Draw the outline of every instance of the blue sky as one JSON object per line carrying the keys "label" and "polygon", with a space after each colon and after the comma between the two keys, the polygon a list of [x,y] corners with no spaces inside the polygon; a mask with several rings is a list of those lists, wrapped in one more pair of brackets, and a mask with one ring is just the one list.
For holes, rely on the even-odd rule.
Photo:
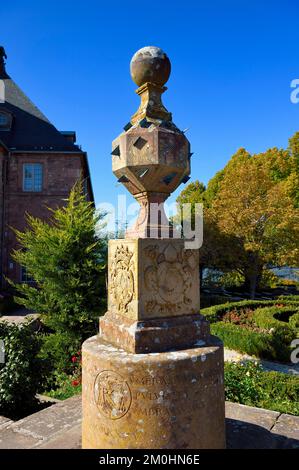
{"label": "blue sky", "polygon": [[298,47],[299,41],[299,0],[220,1],[170,0],[148,2],[115,0],[108,1],[29,0],[0,3],[1,22],[0,43],[7,49],[7,70],[12,77],[55,125],[59,130],[76,130],[77,141],[88,154],[96,202],[115,202],[117,194],[125,194],[126,190],[117,184],[111,170],[111,142],[120,132],[138,107],[139,99],[129,73],[130,60],[135,51],[147,45],[156,45],[165,50],[172,62],[172,72],[164,98],[165,105],[173,114],[173,120],[181,129],[190,128],[187,135],[192,144],[192,180],[198,179],[206,183],[219,170],[224,166],[232,154],[241,146],[254,153],[274,146],[286,147],[288,139],[299,127],[299,106],[290,102],[291,81],[299,77]]}

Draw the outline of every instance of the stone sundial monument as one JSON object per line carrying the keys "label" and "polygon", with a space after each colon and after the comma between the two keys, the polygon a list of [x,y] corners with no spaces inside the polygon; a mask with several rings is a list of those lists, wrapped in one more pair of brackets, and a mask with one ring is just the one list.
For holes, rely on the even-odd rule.
{"label": "stone sundial monument", "polygon": [[190,170],[190,145],[183,132],[176,127],[161,100],[172,67],[167,55],[158,47],[145,47],[134,55],[131,62],[131,75],[138,88],[137,93],[141,99],[140,107],[112,145],[112,167],[114,173],[141,205],[136,225],[127,231],[125,239],[110,240],[109,244],[108,265],[108,311],[100,320],[99,334],[83,343],[83,376],[82,380],[83,406],[82,448],[135,448],[180,449],[223,448],[225,444],[224,418],[223,343],[210,335],[209,324],[199,312],[199,283],[198,250],[185,248],[185,241],[179,238],[170,225],[163,209],[164,200],[182,183],[187,181]]}

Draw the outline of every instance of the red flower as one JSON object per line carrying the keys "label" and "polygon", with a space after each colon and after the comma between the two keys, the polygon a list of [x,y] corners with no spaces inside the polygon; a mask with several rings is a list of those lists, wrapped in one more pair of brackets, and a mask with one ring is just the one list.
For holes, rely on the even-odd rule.
{"label": "red flower", "polygon": [[79,380],[73,380],[72,382],[72,386],[74,386],[74,387],[79,385],[80,384]]}
{"label": "red flower", "polygon": [[77,357],[75,356],[74,355],[71,359],[73,363],[77,362]]}

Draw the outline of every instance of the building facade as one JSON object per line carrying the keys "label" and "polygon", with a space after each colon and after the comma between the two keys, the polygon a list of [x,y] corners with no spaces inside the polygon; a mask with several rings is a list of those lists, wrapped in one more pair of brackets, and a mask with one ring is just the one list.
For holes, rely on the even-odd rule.
{"label": "building facade", "polygon": [[68,132],[58,131],[53,125],[30,100],[7,74],[4,61],[6,57],[4,49],[0,47],[0,236],[0,266],[1,288],[5,287],[5,276],[17,282],[26,281],[26,273],[23,268],[15,263],[11,256],[11,252],[17,246],[15,237],[12,227],[23,231],[26,225],[26,213],[44,219],[49,217],[48,207],[54,208],[63,205],[69,194],[70,190],[78,179],[83,178],[87,199],[93,201],[93,194],[88,164],[87,155],[76,143],[76,137],[75,132]]}

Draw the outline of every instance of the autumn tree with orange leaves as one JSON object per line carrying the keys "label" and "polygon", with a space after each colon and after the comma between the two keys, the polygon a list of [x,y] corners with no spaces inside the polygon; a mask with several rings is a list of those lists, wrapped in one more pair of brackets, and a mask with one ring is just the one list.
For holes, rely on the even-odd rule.
{"label": "autumn tree with orange leaves", "polygon": [[[204,205],[204,243],[201,249],[201,259],[206,266],[217,268],[225,271],[234,270],[242,275],[252,298],[254,298],[256,290],[261,280],[264,269],[270,266],[299,266],[299,133],[296,133],[290,141],[288,150],[273,148],[263,153],[251,155],[244,149],[240,149],[231,159],[223,170],[217,174],[209,183],[204,192],[201,187],[200,198],[196,197],[187,187],[178,198],[178,203],[188,202],[195,203],[200,199]],[[197,184],[191,183],[196,192]]]}

